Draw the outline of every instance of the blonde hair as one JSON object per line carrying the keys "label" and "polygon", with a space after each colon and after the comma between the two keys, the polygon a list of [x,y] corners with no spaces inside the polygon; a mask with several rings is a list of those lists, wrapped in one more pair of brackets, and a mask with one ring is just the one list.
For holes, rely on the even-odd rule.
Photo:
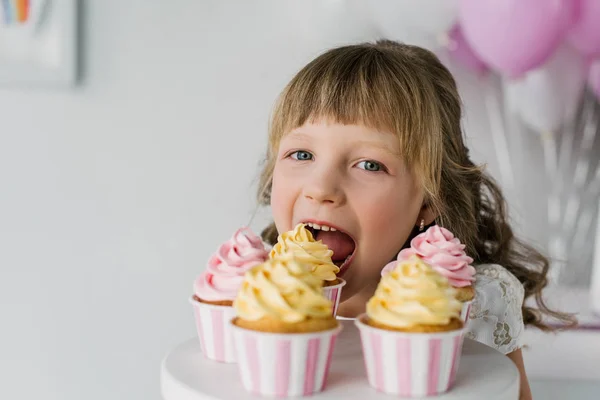
{"label": "blonde hair", "polygon": [[[455,81],[450,73],[432,52],[422,48],[386,40],[376,42],[345,46],[327,51],[300,70],[282,92],[275,107],[270,126],[268,152],[259,185],[258,201],[264,205],[269,205],[273,172],[280,141],[291,130],[306,123],[324,119],[343,124],[356,124],[395,134],[398,138],[400,153],[425,191],[425,201],[437,216],[436,223],[452,231],[465,245],[476,264],[495,263],[502,265],[517,277],[524,286],[526,298],[534,295],[539,309],[523,306],[524,322],[544,329],[551,329],[541,321],[541,311],[563,322],[573,322],[571,316],[548,310],[540,293],[547,284],[548,262],[538,251],[515,238],[509,225],[505,200],[496,182],[471,161],[463,138],[461,126],[461,103]],[[263,233],[263,238],[273,244],[278,233],[273,223]]]}

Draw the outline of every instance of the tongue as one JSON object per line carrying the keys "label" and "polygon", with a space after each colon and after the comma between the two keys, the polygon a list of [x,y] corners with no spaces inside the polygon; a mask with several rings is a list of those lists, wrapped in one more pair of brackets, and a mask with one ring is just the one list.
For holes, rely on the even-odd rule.
{"label": "tongue", "polygon": [[337,261],[343,261],[349,255],[354,251],[355,247],[354,241],[347,235],[341,232],[337,231],[318,231],[317,235],[316,240],[321,240],[323,244],[327,245],[329,249],[333,251],[332,260]]}

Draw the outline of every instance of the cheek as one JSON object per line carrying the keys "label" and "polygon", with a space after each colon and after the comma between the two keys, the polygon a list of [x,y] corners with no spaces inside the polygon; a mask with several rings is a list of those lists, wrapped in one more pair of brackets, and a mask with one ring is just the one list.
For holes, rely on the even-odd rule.
{"label": "cheek", "polygon": [[372,206],[370,212],[371,216],[370,221],[370,229],[385,232],[395,232],[399,230],[403,230],[407,227],[411,229],[413,222],[413,211],[409,205],[401,202],[395,202],[387,200],[387,201],[378,203],[375,207]]}
{"label": "cheek", "polygon": [[280,232],[292,229],[291,224],[293,205],[293,191],[289,184],[290,181],[283,178],[277,168],[274,171],[270,205],[274,221],[277,228]]}
{"label": "cheek", "polygon": [[383,197],[376,201],[364,203],[364,209],[368,211],[363,216],[363,220],[362,224],[366,234],[370,238],[369,242],[381,249],[382,256],[387,257],[394,254],[399,251],[409,237],[419,213],[421,203],[419,199],[415,197],[395,194]]}

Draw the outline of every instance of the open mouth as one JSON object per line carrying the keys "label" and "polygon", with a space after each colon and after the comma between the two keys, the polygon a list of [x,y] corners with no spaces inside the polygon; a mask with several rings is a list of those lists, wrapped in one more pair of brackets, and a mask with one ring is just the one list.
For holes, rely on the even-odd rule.
{"label": "open mouth", "polygon": [[350,235],[336,227],[323,222],[323,223],[312,222],[304,222],[307,228],[312,234],[315,240],[320,240],[323,244],[327,245],[329,249],[333,251],[332,260],[340,269],[338,276],[342,276],[344,272],[348,269],[355,255],[356,246],[356,242]]}

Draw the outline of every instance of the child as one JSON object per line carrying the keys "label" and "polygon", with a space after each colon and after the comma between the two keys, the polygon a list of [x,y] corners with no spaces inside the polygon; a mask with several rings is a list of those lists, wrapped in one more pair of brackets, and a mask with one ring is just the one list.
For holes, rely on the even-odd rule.
{"label": "child", "polygon": [[[274,223],[263,232],[263,239],[274,245],[278,232],[290,230],[299,222],[309,223],[317,237],[330,247],[346,282],[339,314],[350,318],[364,311],[366,302],[373,294],[382,270],[415,235],[434,223],[447,228],[466,245],[467,254],[474,258],[477,270],[475,287],[476,295],[468,328],[468,336],[504,352],[514,361],[521,374],[521,398],[531,398],[520,349],[524,324],[549,329],[541,320],[541,312],[569,322],[569,316],[549,311],[539,294],[547,282],[548,262],[540,253],[515,238],[507,220],[505,201],[496,183],[471,161],[461,131],[461,104],[454,79],[433,53],[421,48],[384,40],[376,43],[347,46],[328,51],[304,67],[284,89],[275,108],[271,123],[267,159],[261,178],[259,201],[272,207]],[[540,309],[524,306],[524,298],[534,295]]]}

